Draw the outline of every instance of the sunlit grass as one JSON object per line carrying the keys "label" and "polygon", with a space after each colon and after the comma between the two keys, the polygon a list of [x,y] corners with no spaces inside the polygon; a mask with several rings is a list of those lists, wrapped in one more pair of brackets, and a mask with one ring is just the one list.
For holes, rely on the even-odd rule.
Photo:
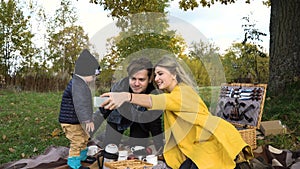
{"label": "sunlit grass", "polygon": [[284,149],[300,150],[300,108],[299,110],[300,104],[300,81],[299,81],[289,87],[284,96],[279,95],[275,97],[267,97],[264,108],[264,112],[261,120],[281,120],[282,124],[286,125],[288,129],[288,133],[283,135],[270,136],[266,137],[264,141],[260,141],[261,144],[270,144],[276,147]]}
{"label": "sunlit grass", "polygon": [[62,146],[68,146],[67,141],[62,132],[58,120],[59,109],[61,97],[61,93],[47,93],[25,92],[4,91],[0,89],[0,137],[1,135],[0,144],[0,164],[22,158],[28,158],[43,153],[46,148],[51,145]]}

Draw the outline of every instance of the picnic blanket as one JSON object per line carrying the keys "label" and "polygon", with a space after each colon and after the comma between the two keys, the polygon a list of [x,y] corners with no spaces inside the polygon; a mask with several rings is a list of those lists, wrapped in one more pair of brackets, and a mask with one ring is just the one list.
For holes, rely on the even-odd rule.
{"label": "picnic blanket", "polygon": [[[300,169],[300,151],[294,151],[283,149],[278,149],[270,145],[262,146],[257,148],[254,152],[255,158],[251,161],[251,165],[253,169]],[[67,159],[69,148],[60,146],[51,146],[46,149],[44,153],[38,156],[28,159],[23,159],[7,163],[0,166],[0,169],[55,169],[61,169],[68,168],[66,164],[67,163]],[[89,167],[92,169],[98,169],[97,161]]]}
{"label": "picnic blanket", "polygon": [[69,148],[68,147],[58,146],[51,146],[46,149],[44,153],[38,156],[28,159],[23,159],[7,163],[0,166],[0,169],[49,169],[58,167],[63,165],[67,163],[67,157],[69,152]]}

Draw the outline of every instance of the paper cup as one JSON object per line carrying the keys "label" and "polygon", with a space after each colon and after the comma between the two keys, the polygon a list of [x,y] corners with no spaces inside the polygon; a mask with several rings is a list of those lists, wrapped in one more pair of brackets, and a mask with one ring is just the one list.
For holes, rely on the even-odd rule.
{"label": "paper cup", "polygon": [[156,155],[147,155],[145,159],[145,161],[154,165],[157,165],[158,163],[158,159]]}
{"label": "paper cup", "polygon": [[119,151],[118,154],[118,161],[125,160],[127,160],[128,156],[128,151],[124,150],[125,151]]}
{"label": "paper cup", "polygon": [[87,155],[90,156],[92,156],[96,154],[97,152],[98,154],[98,146],[94,145],[90,146],[89,145]]}

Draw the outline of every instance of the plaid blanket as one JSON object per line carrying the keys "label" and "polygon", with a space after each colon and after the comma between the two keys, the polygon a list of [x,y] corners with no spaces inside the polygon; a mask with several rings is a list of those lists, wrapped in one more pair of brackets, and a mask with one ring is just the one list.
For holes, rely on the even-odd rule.
{"label": "plaid blanket", "polygon": [[254,169],[300,169],[300,151],[294,151],[283,149],[278,149],[270,145],[265,145],[267,146],[260,147],[260,149],[254,151],[255,157],[251,162],[252,165]]}

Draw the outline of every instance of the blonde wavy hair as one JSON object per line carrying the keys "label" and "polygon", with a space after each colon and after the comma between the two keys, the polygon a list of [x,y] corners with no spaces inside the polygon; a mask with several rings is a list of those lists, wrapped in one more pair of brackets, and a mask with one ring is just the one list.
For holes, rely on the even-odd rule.
{"label": "blonde wavy hair", "polygon": [[176,79],[178,83],[183,83],[190,86],[196,91],[197,91],[197,86],[194,80],[193,81],[193,76],[190,70],[186,64],[182,61],[178,59],[175,58],[175,56],[165,55],[155,64],[154,69],[159,66],[160,67],[166,68],[171,74],[176,75]]}

